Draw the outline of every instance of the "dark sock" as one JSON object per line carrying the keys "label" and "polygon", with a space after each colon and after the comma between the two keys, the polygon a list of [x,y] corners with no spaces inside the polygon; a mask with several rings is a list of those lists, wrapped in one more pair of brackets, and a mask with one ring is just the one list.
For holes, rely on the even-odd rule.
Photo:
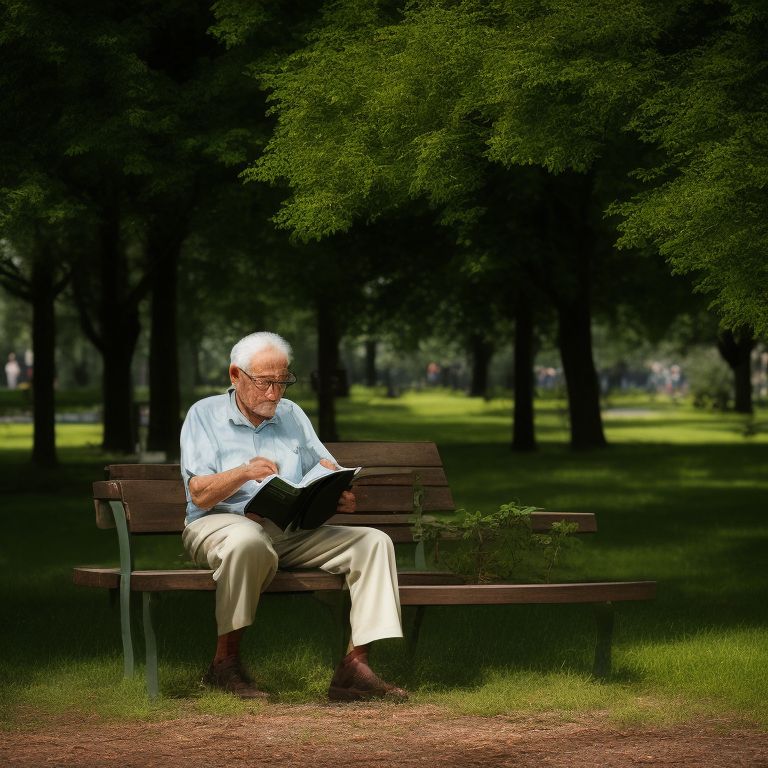
{"label": "dark sock", "polygon": [[239,657],[239,647],[244,628],[243,628],[218,636],[214,663],[218,663],[229,657]]}
{"label": "dark sock", "polygon": [[342,659],[342,664],[348,664],[357,659],[359,659],[362,663],[367,664],[368,662],[368,645],[364,645],[362,646],[355,647]]}

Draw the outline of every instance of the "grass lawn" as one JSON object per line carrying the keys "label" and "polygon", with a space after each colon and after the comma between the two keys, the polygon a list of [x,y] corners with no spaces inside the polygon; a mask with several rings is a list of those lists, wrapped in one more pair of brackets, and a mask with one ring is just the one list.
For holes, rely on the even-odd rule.
{"label": "grass lawn", "polygon": [[[512,499],[550,509],[597,512],[600,532],[583,544],[561,570],[563,579],[655,579],[660,583],[656,602],[618,605],[613,677],[605,684],[590,678],[594,628],[590,606],[500,606],[428,609],[414,666],[409,669],[401,642],[385,641],[374,652],[381,673],[407,685],[417,702],[441,704],[466,714],[602,711],[621,721],[636,722],[723,716],[768,727],[768,594],[767,549],[768,433],[745,438],[743,419],[640,398],[611,403],[604,416],[609,449],[575,454],[567,448],[567,417],[561,401],[541,401],[536,414],[540,450],[530,455],[509,452],[511,402],[473,400],[446,391],[411,393],[394,400],[360,388],[338,406],[342,438],[437,441],[459,506],[489,511]],[[95,529],[89,487],[109,458],[98,453],[99,425],[58,425],[61,468],[42,477],[26,464],[32,425],[0,424],[0,478],[3,543],[0,549],[0,587],[7,627],[0,640],[0,723],[23,728],[59,711],[75,709],[105,717],[167,718],[191,712],[244,712],[261,707],[203,691],[196,685],[212,651],[215,633],[212,594],[164,596],[159,613],[161,699],[150,704],[144,694],[142,676],[123,681],[118,614],[101,591],[73,587],[69,573],[73,564],[116,562],[114,532]],[[322,701],[331,672],[338,639],[328,609],[308,596],[266,596],[244,647],[248,662],[261,684],[287,702]],[[144,541],[136,564],[184,562],[179,541],[171,538]]]}

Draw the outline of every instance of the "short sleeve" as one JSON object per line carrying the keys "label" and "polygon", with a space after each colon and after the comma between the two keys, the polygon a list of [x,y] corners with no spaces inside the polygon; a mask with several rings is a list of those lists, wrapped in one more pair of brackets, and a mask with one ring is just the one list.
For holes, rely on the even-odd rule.
{"label": "short sleeve", "polygon": [[182,427],[180,441],[180,458],[181,472],[188,498],[189,494],[188,485],[191,478],[196,476],[213,474],[217,472],[216,460],[217,448],[215,439],[208,428],[200,408],[195,405],[189,410]]}

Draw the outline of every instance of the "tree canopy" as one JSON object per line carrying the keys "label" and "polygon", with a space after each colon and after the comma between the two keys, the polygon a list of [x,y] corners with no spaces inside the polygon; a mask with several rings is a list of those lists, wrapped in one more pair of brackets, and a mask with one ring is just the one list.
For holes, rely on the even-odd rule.
{"label": "tree canopy", "polygon": [[768,12],[764,3],[747,1],[719,4],[702,10],[698,18],[669,30],[670,53],[658,52],[654,64],[660,74],[656,91],[647,94],[634,114],[631,126],[645,141],[659,149],[656,162],[636,172],[647,188],[630,202],[613,208],[623,216],[621,245],[653,244],[676,272],[693,274],[698,289],[710,295],[727,328],[753,327],[762,336],[768,332],[768,202],[765,191],[768,180]]}
{"label": "tree canopy", "polygon": [[149,317],[152,446],[175,446],[178,408],[176,319],[191,348],[233,314],[232,328],[314,314],[318,351],[318,391],[330,396],[342,337],[366,339],[371,355],[377,339],[393,338],[402,349],[431,333],[449,338],[487,367],[495,343],[515,341],[515,407],[527,396],[532,446],[532,370],[537,338],[555,335],[567,381],[573,444],[603,444],[591,335],[592,317],[636,317],[659,331],[682,306],[659,271],[685,274],[721,313],[721,349],[737,346],[742,369],[757,336],[768,332],[766,245],[766,16],[759,0],[336,0],[281,3],[276,0],[203,0],[154,3],[2,1],[0,100],[6,118],[0,130],[0,284],[33,303],[37,416],[52,427],[56,301],[69,284],[86,334],[102,354],[106,447],[132,451],[131,407],[133,350]]}
{"label": "tree canopy", "polygon": [[387,3],[367,4],[346,0],[331,4],[305,46],[262,75],[262,84],[269,90],[277,125],[264,154],[246,173],[247,178],[287,183],[290,192],[275,220],[302,239],[320,238],[423,197],[441,210],[445,221],[469,220],[479,212],[477,197],[488,162],[509,167],[536,164],[555,174],[568,170],[583,172],[605,161],[613,146],[635,137],[639,181],[647,187],[629,202],[621,197],[611,211],[624,217],[620,246],[653,245],[677,272],[696,272],[698,288],[711,293],[725,324],[766,330],[765,197],[762,191],[766,176],[765,9],[756,1],[720,3],[658,2],[653,0],[516,2],[414,0],[398,15]]}

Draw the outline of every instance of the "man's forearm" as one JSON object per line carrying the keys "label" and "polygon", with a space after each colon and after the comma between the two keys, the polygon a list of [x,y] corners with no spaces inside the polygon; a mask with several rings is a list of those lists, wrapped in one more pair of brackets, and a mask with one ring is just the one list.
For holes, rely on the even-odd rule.
{"label": "man's forearm", "polygon": [[206,511],[230,496],[252,478],[248,465],[244,464],[229,470],[211,475],[201,475],[193,477],[189,482],[190,495],[194,504],[198,507]]}

